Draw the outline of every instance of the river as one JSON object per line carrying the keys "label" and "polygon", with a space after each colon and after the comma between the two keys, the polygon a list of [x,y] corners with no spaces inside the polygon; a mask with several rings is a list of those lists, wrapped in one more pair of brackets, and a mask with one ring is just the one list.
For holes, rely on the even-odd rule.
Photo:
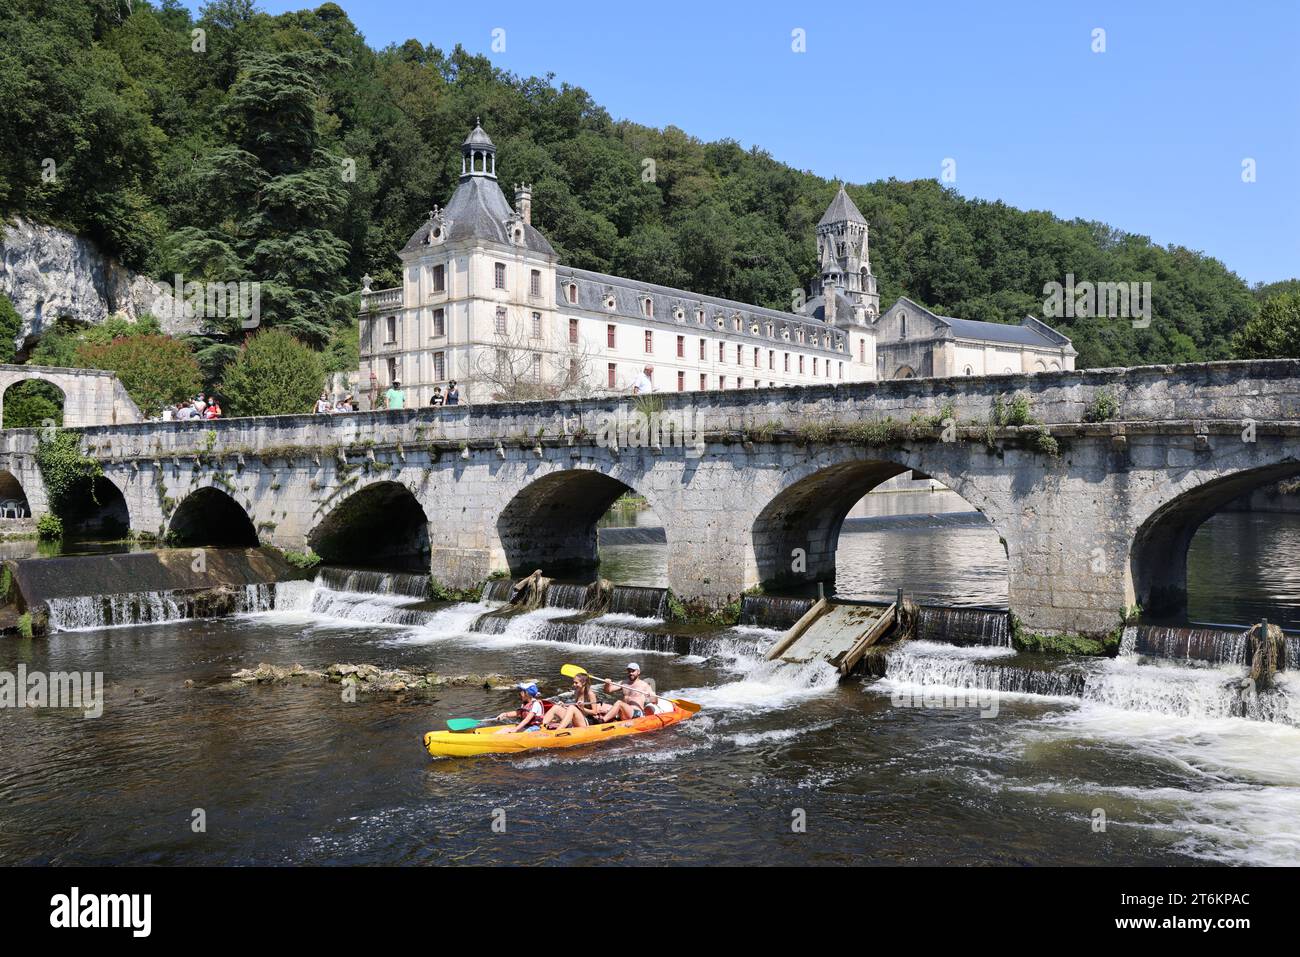
{"label": "river", "polygon": [[[779,632],[747,627],[705,630],[672,654],[653,650],[660,624],[625,614],[567,626],[574,609],[544,608],[507,621],[499,633],[472,630],[488,604],[455,604],[413,614],[407,597],[341,588],[322,580],[279,586],[275,610],[223,619],[58,632],[49,639],[0,641],[0,669],[102,671],[108,683],[103,717],[25,709],[0,711],[0,863],[179,864],[719,863],[724,864],[1300,864],[1300,716],[1285,696],[1260,720],[1230,717],[1228,683],[1242,672],[1229,665],[1195,667],[1126,653],[1108,660],[1043,660],[994,643],[963,647],[918,640],[891,655],[888,678],[839,683],[826,665],[797,668],[763,662],[759,653]],[[232,672],[264,662],[322,667],[342,661],[460,674],[493,672],[561,688],[560,665],[576,661],[595,673],[616,674],[633,655],[659,684],[703,705],[700,715],[665,732],[584,750],[508,758],[429,760],[420,737],[450,716],[486,716],[511,705],[510,692],[448,687],[430,697],[363,694],[350,704],[335,686],[226,686]],[[840,590],[887,598],[901,578],[932,599],[1005,607],[1005,567],[997,537],[951,510],[952,519],[930,518],[847,530],[840,551]],[[1220,515],[1196,539],[1191,560],[1194,616],[1247,623],[1263,608],[1293,622],[1300,596],[1294,568],[1275,559],[1300,544],[1300,516]],[[653,545],[605,549],[608,572],[626,581],[654,584]],[[945,689],[980,690],[980,708],[940,707]],[[1213,578],[1206,550],[1232,555],[1233,576]],[[1250,580],[1248,559],[1268,571]]]}

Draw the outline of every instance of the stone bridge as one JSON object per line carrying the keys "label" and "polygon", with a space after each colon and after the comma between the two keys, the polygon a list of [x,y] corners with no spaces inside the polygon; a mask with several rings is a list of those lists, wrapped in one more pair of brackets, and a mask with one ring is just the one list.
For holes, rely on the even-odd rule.
{"label": "stone bridge", "polygon": [[[669,584],[679,597],[721,603],[756,585],[783,586],[834,579],[836,543],[846,512],[865,492],[892,476],[910,470],[942,481],[983,514],[1007,550],[1010,608],[1027,627],[1046,632],[1106,633],[1134,606],[1173,618],[1186,612],[1186,549],[1197,526],[1231,499],[1300,472],[1300,360],[1280,360],[734,391],[668,394],[641,400],[602,399],[312,416],[106,426],[82,429],[84,449],[103,465],[94,501],[138,533],[169,535],[180,544],[268,543],[347,562],[418,560],[447,586],[470,586],[497,570],[563,572],[596,561],[596,522],[616,498],[630,489],[644,496],[666,527]],[[0,462],[23,486],[35,515],[46,509],[45,489],[34,463],[35,430],[0,433]],[[683,427],[645,436],[643,411],[656,423]],[[621,436],[609,426],[620,421],[633,427]]]}
{"label": "stone bridge", "polygon": [[10,387],[24,381],[41,381],[51,383],[63,393],[63,426],[80,427],[103,424],[123,424],[140,422],[144,417],[114,372],[100,370],[23,365],[0,364],[0,414],[2,414],[4,397]]}

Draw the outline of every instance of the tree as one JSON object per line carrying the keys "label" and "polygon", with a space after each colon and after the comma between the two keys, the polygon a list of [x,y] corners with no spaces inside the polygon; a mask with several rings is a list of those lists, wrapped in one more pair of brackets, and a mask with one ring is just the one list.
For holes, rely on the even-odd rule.
{"label": "tree", "polygon": [[592,394],[592,372],[595,354],[585,342],[567,343],[563,350],[545,355],[534,347],[535,340],[527,335],[521,325],[512,330],[495,334],[493,345],[475,351],[470,385],[475,386],[476,395],[484,393],[493,401],[521,401],[545,399],[582,398]]}
{"label": "tree", "polygon": [[324,372],[319,354],[281,329],[269,329],[260,332],[248,339],[233,362],[226,369],[224,381],[218,390],[227,400],[227,414],[240,416],[297,414],[310,412],[324,382]]}
{"label": "tree", "polygon": [[21,329],[21,319],[8,297],[0,292],[0,362],[10,363],[14,360],[16,352],[16,341]]}
{"label": "tree", "polygon": [[62,426],[64,395],[58,387],[48,382],[34,379],[17,382],[7,390],[3,397],[3,420],[0,424],[3,428],[34,428],[50,424]]}
{"label": "tree", "polygon": [[78,347],[74,360],[75,367],[109,370],[116,373],[129,395],[146,416],[159,416],[163,408],[191,397],[202,388],[198,365],[186,344],[180,340],[164,335],[136,335],[116,338],[107,343],[85,342]]}
{"label": "tree", "polygon": [[1285,292],[1268,299],[1261,307],[1257,316],[1246,323],[1234,340],[1234,352],[1240,358],[1300,358],[1300,292]]}

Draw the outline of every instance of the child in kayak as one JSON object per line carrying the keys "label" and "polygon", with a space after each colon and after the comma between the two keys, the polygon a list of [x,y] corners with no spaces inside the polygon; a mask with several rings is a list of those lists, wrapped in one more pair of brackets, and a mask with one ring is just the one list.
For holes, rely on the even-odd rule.
{"label": "child in kayak", "polygon": [[532,682],[520,682],[516,686],[520,694],[520,707],[513,711],[504,712],[496,717],[497,721],[517,720],[518,724],[507,733],[515,733],[539,729],[542,725],[545,709],[540,699],[538,686]]}
{"label": "child in kayak", "polygon": [[598,701],[595,690],[590,683],[590,676],[586,674],[574,675],[573,682],[575,701],[572,705],[555,704],[546,715],[544,726],[549,729],[560,730],[571,727],[579,728],[600,722],[601,706]]}

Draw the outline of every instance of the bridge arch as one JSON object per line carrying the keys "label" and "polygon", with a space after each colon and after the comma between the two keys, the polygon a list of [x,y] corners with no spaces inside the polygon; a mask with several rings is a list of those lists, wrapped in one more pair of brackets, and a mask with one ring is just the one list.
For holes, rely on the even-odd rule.
{"label": "bridge arch", "polygon": [[429,520],[424,508],[414,493],[401,482],[386,480],[371,483],[351,493],[328,510],[308,535],[308,545],[327,562],[372,566],[399,567],[429,571],[431,555]]}
{"label": "bridge arch", "polygon": [[1292,460],[1243,470],[1180,490],[1151,513],[1134,534],[1129,553],[1130,605],[1140,606],[1144,615],[1155,619],[1185,620],[1187,616],[1187,564],[1189,547],[1198,529],[1210,518],[1230,502],[1269,484],[1300,476],[1300,461]]}
{"label": "bridge arch", "polygon": [[964,492],[962,477],[931,467],[921,470],[901,457],[872,457],[870,452],[856,451],[853,459],[837,461],[822,460],[787,473],[784,487],[758,512],[751,525],[752,565],[745,578],[775,590],[817,582],[835,585],[837,556],[842,529],[850,512],[863,497],[891,478],[908,473],[935,479],[988,521],[988,531],[1001,540],[1003,558],[1008,557],[1006,541],[989,512]]}
{"label": "bridge arch", "polygon": [[64,389],[48,379],[37,376],[13,379],[6,384],[0,396],[0,428],[25,428],[40,427],[51,423],[57,427],[63,426],[67,396]]}
{"label": "bridge arch", "polygon": [[0,519],[11,518],[22,518],[30,516],[31,512],[25,488],[19,478],[6,468],[0,471]]}
{"label": "bridge arch", "polygon": [[102,475],[92,478],[84,478],[75,483],[63,497],[62,514],[64,532],[69,538],[94,540],[125,536],[131,527],[130,511],[123,491],[114,481]]}
{"label": "bridge arch", "polygon": [[214,486],[206,486],[194,490],[179,503],[169,521],[167,535],[169,542],[179,546],[235,546],[256,547],[259,543],[257,531],[246,510],[228,493]]}
{"label": "bridge arch", "polygon": [[[640,492],[636,488],[595,468],[575,467],[550,472],[532,481],[513,495],[502,510],[497,521],[497,535],[507,565],[512,574],[527,574],[539,568],[549,575],[563,575],[589,570],[599,563],[597,524],[617,499],[629,492]],[[671,531],[664,529],[671,541]],[[655,511],[660,515],[673,514]]]}

